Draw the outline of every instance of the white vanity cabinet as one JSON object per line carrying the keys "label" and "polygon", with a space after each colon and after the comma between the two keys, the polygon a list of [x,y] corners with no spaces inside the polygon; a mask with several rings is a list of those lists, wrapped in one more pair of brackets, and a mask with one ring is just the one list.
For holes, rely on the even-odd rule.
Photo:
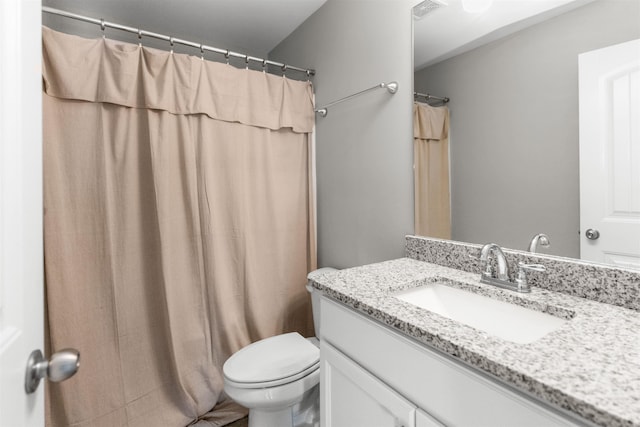
{"label": "white vanity cabinet", "polygon": [[385,426],[448,427],[516,426],[523,427],[590,426],[591,424],[541,403],[467,366],[421,344],[349,308],[326,297],[321,298],[321,418],[323,427],[381,427]]}

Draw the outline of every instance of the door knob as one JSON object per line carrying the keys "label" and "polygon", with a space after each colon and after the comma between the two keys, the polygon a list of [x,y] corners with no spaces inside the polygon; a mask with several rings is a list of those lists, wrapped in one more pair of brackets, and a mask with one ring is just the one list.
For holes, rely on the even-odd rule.
{"label": "door knob", "polygon": [[587,229],[585,233],[586,237],[591,240],[596,240],[599,238],[600,234],[598,230],[592,229]]}
{"label": "door knob", "polygon": [[79,352],[74,349],[64,349],[52,355],[49,361],[47,361],[40,350],[36,350],[32,352],[28,359],[25,377],[25,390],[27,394],[33,393],[37,388],[42,378],[46,378],[53,382],[61,382],[71,377],[78,371],[80,364],[79,360],[80,356]]}

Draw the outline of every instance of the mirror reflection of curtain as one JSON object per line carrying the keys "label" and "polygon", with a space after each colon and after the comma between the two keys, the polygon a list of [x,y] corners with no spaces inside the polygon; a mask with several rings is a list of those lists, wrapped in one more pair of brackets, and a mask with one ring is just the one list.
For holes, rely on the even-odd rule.
{"label": "mirror reflection of curtain", "polygon": [[445,106],[435,107],[422,103],[415,102],[413,110],[414,114],[414,180],[415,202],[415,234],[420,235],[445,239],[451,239],[450,198],[449,173],[449,109]]}
{"label": "mirror reflection of curtain", "polygon": [[[47,383],[47,426],[215,426],[224,424],[224,411],[209,412],[223,396],[222,364],[234,352],[253,341],[284,332],[297,331],[306,336],[314,334],[310,303],[305,287],[307,272],[316,268],[309,172],[309,141],[314,122],[311,84],[178,54],[102,39],[88,40],[43,28],[45,265],[48,320],[48,352],[75,346],[81,353],[81,368],[75,377],[61,384]],[[245,415],[226,408],[227,422]]]}

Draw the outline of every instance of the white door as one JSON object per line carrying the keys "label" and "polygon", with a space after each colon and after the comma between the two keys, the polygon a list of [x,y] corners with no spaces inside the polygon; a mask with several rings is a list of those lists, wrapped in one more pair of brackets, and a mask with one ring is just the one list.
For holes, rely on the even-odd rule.
{"label": "white door", "polygon": [[640,268],[640,40],[635,40],[579,55],[580,166],[581,259],[612,264],[622,267]]}
{"label": "white door", "polygon": [[43,265],[42,230],[41,81],[41,0],[0,0],[0,427],[44,426],[44,387],[40,386],[36,392],[29,395],[25,393],[25,370],[27,359],[33,349],[43,349]]}
{"label": "white door", "polygon": [[416,427],[446,427],[441,423],[432,416],[426,412],[420,409],[416,410]]}
{"label": "white door", "polygon": [[321,426],[326,427],[415,427],[415,413],[416,407],[388,386],[330,345],[325,341],[321,341]]}

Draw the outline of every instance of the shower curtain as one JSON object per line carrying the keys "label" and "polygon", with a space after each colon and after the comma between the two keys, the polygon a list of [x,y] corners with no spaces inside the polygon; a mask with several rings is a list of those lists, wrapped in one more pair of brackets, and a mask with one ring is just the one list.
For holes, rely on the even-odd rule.
{"label": "shower curtain", "polygon": [[445,106],[435,107],[422,103],[415,102],[413,110],[414,116],[414,173],[415,209],[414,216],[415,234],[425,236],[447,239],[451,239],[449,168],[449,109]]}
{"label": "shower curtain", "polygon": [[297,331],[306,337],[313,334],[310,301],[305,288],[307,272],[316,268],[312,197],[309,175],[310,135],[314,122],[311,84],[178,54],[103,39],[89,40],[43,28],[45,265],[49,353],[72,346],[82,353],[79,374],[64,383],[48,385],[46,406],[48,426],[215,426],[243,415],[223,403],[221,411],[209,411],[224,399],[221,365],[234,352],[253,341],[284,332]]}

